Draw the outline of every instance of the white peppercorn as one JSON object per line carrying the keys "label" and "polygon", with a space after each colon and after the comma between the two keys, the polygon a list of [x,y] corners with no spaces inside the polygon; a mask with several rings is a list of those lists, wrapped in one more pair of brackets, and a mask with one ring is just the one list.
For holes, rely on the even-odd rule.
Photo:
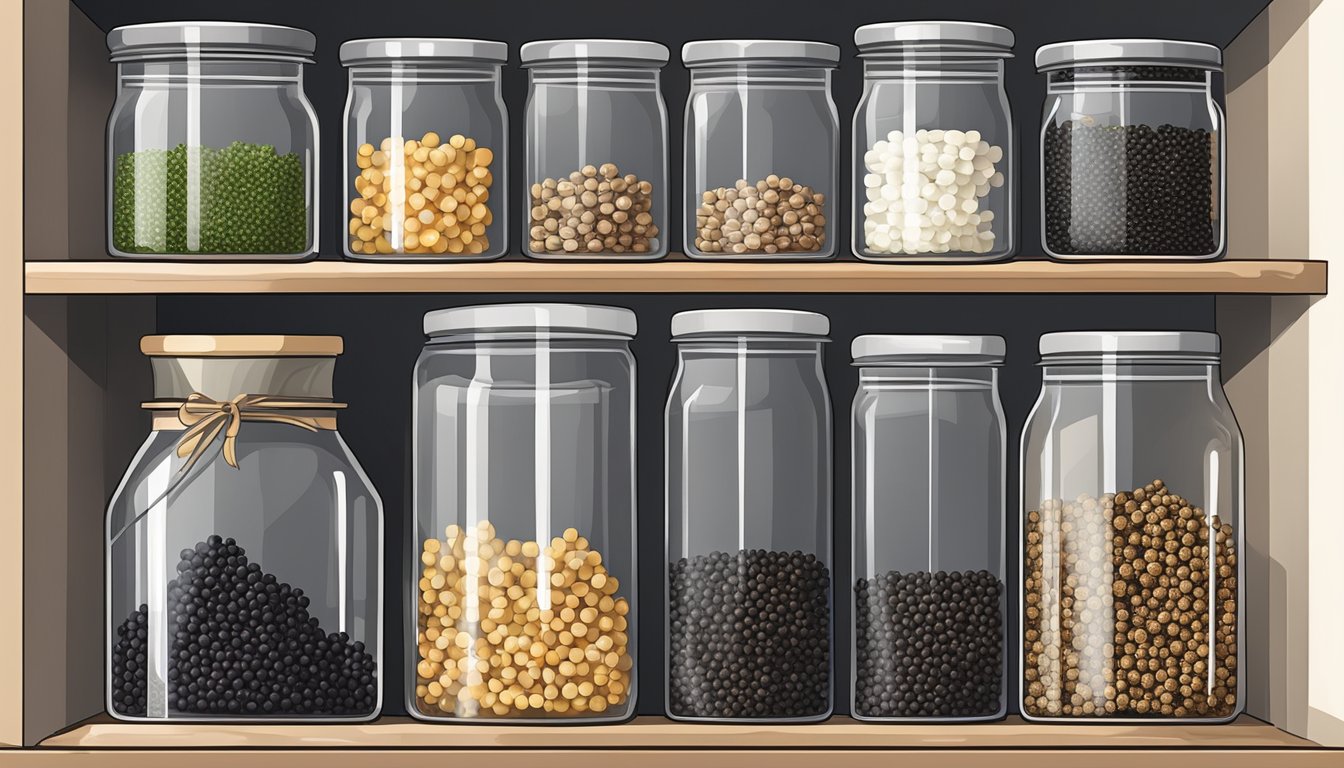
{"label": "white peppercorn", "polygon": [[591,254],[610,253],[646,253],[657,249],[657,238],[660,231],[653,218],[653,184],[632,174],[622,176],[616,164],[604,163],[599,166],[587,165],[563,178],[546,178],[532,184],[529,232],[529,248],[536,253],[571,254],[583,251]]}
{"label": "white peppercorn", "polygon": [[722,187],[704,191],[696,215],[695,248],[705,254],[727,254],[813,252],[823,249],[826,241],[825,195],[787,177],[772,174],[754,183],[739,178],[732,187]]}

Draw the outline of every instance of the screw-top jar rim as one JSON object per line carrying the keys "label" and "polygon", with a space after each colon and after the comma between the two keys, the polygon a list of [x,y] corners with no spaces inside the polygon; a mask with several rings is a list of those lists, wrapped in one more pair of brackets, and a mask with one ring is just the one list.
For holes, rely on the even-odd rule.
{"label": "screw-top jar rim", "polygon": [[447,337],[488,337],[493,336],[567,338],[589,338],[603,336],[632,339],[637,333],[637,319],[634,312],[626,308],[598,305],[555,303],[524,304],[516,303],[457,307],[431,311],[424,316],[424,333],[433,340]]}
{"label": "screw-top jar rim", "polygon": [[797,337],[817,341],[826,341],[830,330],[829,318],[819,313],[786,309],[703,309],[680,312],[671,317],[671,334],[674,341],[690,341],[716,338],[753,336],[768,337]]}
{"label": "screw-top jar rim", "polygon": [[400,61],[429,63],[447,61],[475,61],[493,63],[505,63],[508,58],[508,44],[504,42],[479,39],[402,37],[360,39],[345,41],[340,48],[340,60],[343,65],[349,67]]}
{"label": "screw-top jar rim", "polygon": [[1091,364],[1103,360],[1123,359],[1128,361],[1180,363],[1184,362],[1217,363],[1220,358],[1220,338],[1217,333],[1194,331],[1072,331],[1049,333],[1041,336],[1039,344],[1042,365],[1079,364]]}
{"label": "screw-top jar rim", "polygon": [[202,335],[175,334],[171,335],[149,335],[141,339],[141,352],[148,357],[224,357],[233,358],[296,357],[334,357],[343,354],[343,338],[338,336],[302,335],[244,335],[240,334]]}
{"label": "screw-top jar rim", "polygon": [[687,42],[682,48],[682,62],[689,69],[737,63],[764,63],[785,66],[834,68],[839,64],[840,48],[830,43],[800,40],[725,39],[721,40],[704,40]]}
{"label": "screw-top jar rim", "polygon": [[651,41],[619,39],[564,39],[534,41],[524,44],[520,50],[520,62],[523,67],[528,67],[585,61],[598,61],[606,63],[624,63],[639,66],[654,66],[661,68],[669,61],[670,50],[663,44]]}
{"label": "screw-top jar rim", "polygon": [[312,63],[317,39],[313,33],[303,29],[278,25],[214,21],[195,21],[191,22],[162,22],[121,26],[110,31],[107,36],[111,62],[178,58],[189,56],[204,58],[264,58]]}
{"label": "screw-top jar rim", "polygon": [[862,335],[855,338],[850,346],[854,366],[995,367],[1005,364],[1006,344],[1003,337],[994,335]]}
{"label": "screw-top jar rim", "polygon": [[1035,60],[1038,73],[1083,66],[1156,65],[1222,71],[1222,50],[1216,46],[1200,42],[1164,39],[1125,38],[1070,41],[1044,45],[1037,50]]}
{"label": "screw-top jar rim", "polygon": [[884,22],[864,25],[857,28],[854,34],[854,40],[860,52],[859,57],[915,51],[927,53],[936,52],[991,55],[1002,58],[1011,58],[1016,37],[1011,29],[999,25],[977,22],[929,20],[924,21]]}

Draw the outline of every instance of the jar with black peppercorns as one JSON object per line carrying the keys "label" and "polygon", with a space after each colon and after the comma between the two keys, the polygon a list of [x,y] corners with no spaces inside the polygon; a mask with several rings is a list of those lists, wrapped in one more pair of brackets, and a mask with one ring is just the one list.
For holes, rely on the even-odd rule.
{"label": "jar with black peppercorns", "polygon": [[1184,259],[1215,259],[1225,252],[1225,118],[1219,102],[1222,90],[1222,53],[1216,46],[1188,41],[1141,39],[1060,42],[1038,48],[1035,65],[1048,79],[1041,138],[1042,242],[1049,257],[1065,260],[1121,258]]}
{"label": "jar with black peppercorns", "polygon": [[1021,712],[1032,720],[1106,719],[1223,722],[1234,719],[1244,708],[1243,441],[1220,381],[1219,336],[1203,332],[1071,332],[1045,334],[1041,339],[1043,389],[1022,435],[1022,475]]}
{"label": "jar with black peppercorns", "polygon": [[332,378],[343,341],[337,336],[145,336],[140,348],[152,361],[155,398],[143,405],[153,413],[153,428],[114,494],[107,514],[107,710],[124,721],[211,720],[367,721],[377,716],[381,706],[382,510],[378,495],[335,428],[343,404],[333,401]]}
{"label": "jar with black peppercorns", "polygon": [[822,347],[828,340],[829,320],[818,313],[775,309],[724,309],[679,312],[670,323],[679,361],[666,408],[667,642],[666,712],[672,719],[723,722],[810,722],[824,720],[832,713],[831,493],[831,408],[822,369]]}
{"label": "jar with black peppercorns", "polygon": [[852,714],[856,719],[880,721],[962,721],[999,719],[1006,711],[1004,541],[1006,428],[998,391],[998,374],[1006,352],[1003,338],[996,336],[871,335],[853,340],[853,364],[859,368],[859,385],[852,408],[853,462],[853,541]]}

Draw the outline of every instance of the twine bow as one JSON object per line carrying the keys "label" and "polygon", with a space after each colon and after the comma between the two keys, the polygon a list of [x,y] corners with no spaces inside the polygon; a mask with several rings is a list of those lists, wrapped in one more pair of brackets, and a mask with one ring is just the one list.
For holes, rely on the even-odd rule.
{"label": "twine bow", "polygon": [[236,442],[242,421],[280,423],[298,427],[315,432],[321,427],[318,419],[284,412],[299,409],[335,409],[343,406],[327,400],[294,399],[276,398],[265,395],[241,394],[229,401],[218,401],[199,393],[191,393],[178,409],[178,418],[187,428],[176,446],[177,456],[187,459],[180,472],[185,474],[218,438],[223,435],[223,456],[229,466],[237,469]]}

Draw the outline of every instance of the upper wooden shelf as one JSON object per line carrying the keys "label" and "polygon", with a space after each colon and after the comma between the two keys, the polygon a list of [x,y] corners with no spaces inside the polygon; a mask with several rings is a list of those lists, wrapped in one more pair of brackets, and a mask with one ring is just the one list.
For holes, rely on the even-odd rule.
{"label": "upper wooden shelf", "polygon": [[205,263],[114,261],[25,263],[25,293],[34,294],[331,293],[1014,293],[1326,294],[1326,262],[1293,260],[1228,260],[1209,262],[1060,263],[1041,260],[1021,260],[995,264],[895,265],[845,261],[810,263],[715,263],[674,259],[657,262],[570,263],[511,260],[484,263],[386,264],[327,260],[304,263]]}

